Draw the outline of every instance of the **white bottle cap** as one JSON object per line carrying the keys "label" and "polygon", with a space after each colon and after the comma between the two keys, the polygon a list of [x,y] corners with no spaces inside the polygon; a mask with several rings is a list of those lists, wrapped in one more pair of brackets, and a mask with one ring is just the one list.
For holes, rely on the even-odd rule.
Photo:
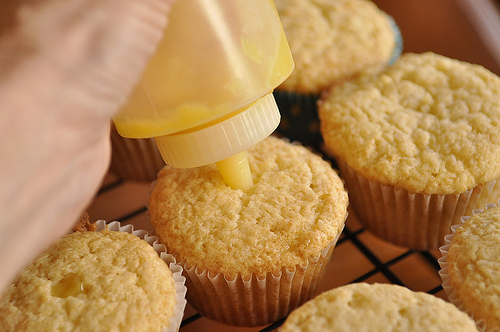
{"label": "white bottle cap", "polygon": [[195,131],[179,134],[175,134],[155,137],[155,141],[166,164],[176,168],[192,168],[217,162],[228,158],[246,150],[272,134],[279,124],[280,120],[280,113],[272,93],[268,93],[241,112],[232,117],[208,127]]}

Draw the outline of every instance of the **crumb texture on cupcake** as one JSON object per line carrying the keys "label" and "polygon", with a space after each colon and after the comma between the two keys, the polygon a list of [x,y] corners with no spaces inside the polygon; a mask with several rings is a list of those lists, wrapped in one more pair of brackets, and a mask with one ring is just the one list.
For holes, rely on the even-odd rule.
{"label": "crumb texture on cupcake", "polygon": [[344,160],[349,166],[369,179],[385,184],[405,188],[408,192],[430,194],[446,194],[461,193],[482,184],[498,179],[500,174],[500,78],[483,67],[447,58],[430,52],[421,54],[405,53],[396,63],[377,75],[368,75],[332,88],[320,103],[319,112],[321,123],[321,131],[327,147],[336,156]]}
{"label": "crumb texture on cupcake", "polygon": [[226,185],[214,165],[191,169],[178,169],[167,167],[161,170],[150,198],[149,210],[152,223],[161,241],[178,260],[232,278],[239,274],[246,276],[253,274],[280,273],[283,267],[294,267],[298,264],[306,264],[309,258],[319,255],[341,232],[345,221],[348,198],[342,182],[329,163],[302,146],[289,143],[274,137],[270,137],[248,150],[248,157],[254,184],[249,191],[235,190]]}
{"label": "crumb texture on cupcake", "polygon": [[394,52],[396,45],[395,33],[389,17],[371,1],[361,0],[276,0],[275,2],[295,63],[295,68],[290,77],[277,89],[287,91],[303,93],[318,93],[334,82],[353,76],[366,69],[374,67],[378,68],[388,62]]}
{"label": "crumb texture on cupcake", "polygon": [[453,305],[441,299],[429,294],[421,292],[414,292],[404,287],[391,284],[378,284],[356,283],[329,290],[319,295],[292,312],[279,330],[280,332],[353,331],[404,331],[411,332],[447,331],[451,332],[460,331],[478,331],[473,320]]}
{"label": "crumb texture on cupcake", "polygon": [[458,228],[453,236],[446,258],[448,263],[448,279],[457,299],[462,303],[463,309],[469,312],[476,321],[485,321],[487,331],[500,330],[500,205],[474,215]]}
{"label": "crumb texture on cupcake", "polygon": [[173,313],[175,302],[175,291],[172,273],[166,264],[148,243],[129,233],[104,230],[100,232],[77,232],[65,236],[52,245],[21,273],[17,280],[7,289],[0,300],[0,324],[2,331],[115,331],[122,330],[145,331],[159,331],[169,325],[169,320]]}

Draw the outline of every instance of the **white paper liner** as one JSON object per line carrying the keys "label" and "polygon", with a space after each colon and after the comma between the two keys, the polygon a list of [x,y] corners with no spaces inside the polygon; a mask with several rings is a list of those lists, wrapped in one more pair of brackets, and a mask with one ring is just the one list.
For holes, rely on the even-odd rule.
{"label": "white paper liner", "polygon": [[395,244],[417,250],[433,250],[444,244],[444,236],[449,234],[451,225],[460,224],[460,217],[471,213],[473,209],[484,206],[489,202],[498,200],[500,196],[500,179],[476,187],[463,193],[443,195],[411,193],[402,188],[382,184],[368,179],[358,173],[339,158],[338,163],[341,176],[349,193],[350,202],[361,224],[372,233],[385,240]]}
{"label": "white paper liner", "polygon": [[113,125],[111,131],[112,156],[110,170],[119,177],[125,180],[140,181],[152,181],[156,179],[158,173],[165,164],[153,138],[136,139],[126,138],[119,135]]}
{"label": "white paper liner", "polygon": [[[452,233],[445,236],[445,244],[440,247],[441,257],[437,260],[441,268],[438,272],[441,278],[443,288],[448,297],[449,301],[461,310],[465,312],[473,319],[474,319],[478,328],[482,332],[499,332],[500,328],[488,328],[485,320],[474,318],[473,312],[467,308],[465,306],[462,300],[458,296],[453,287],[451,286],[449,278],[447,257],[450,246],[457,229],[463,225],[471,216],[462,216],[460,224],[453,225],[451,228]],[[490,209],[500,204],[500,199],[497,204],[493,203],[486,204],[485,209]],[[471,214],[474,215],[485,211],[482,209],[474,209]]]}
{"label": "white paper liner", "polygon": [[106,229],[106,228],[112,231],[126,232],[134,235],[144,240],[152,246],[159,255],[161,259],[165,261],[168,265],[173,274],[174,284],[175,282],[176,297],[175,295],[176,303],[174,310],[174,316],[170,318],[170,327],[162,329],[162,332],[175,332],[179,331],[187,301],[186,300],[187,287],[185,285],[186,278],[182,274],[183,270],[182,266],[177,263],[175,257],[167,252],[165,245],[161,244],[156,236],[150,236],[147,231],[141,230],[134,230],[134,226],[130,224],[123,226],[117,221],[113,221],[107,224],[105,220],[98,220],[96,223],[96,231],[100,231]]}
{"label": "white paper liner", "polygon": [[294,309],[315,295],[318,281],[322,278],[335,246],[344,226],[342,226],[336,239],[323,250],[320,255],[309,259],[307,265],[299,265],[291,269],[283,268],[277,276],[269,272],[263,279],[253,275],[248,279],[243,279],[240,274],[232,280],[228,279],[221,273],[213,275],[208,271],[199,269],[195,266],[190,266],[185,262],[179,262],[183,267],[187,277],[186,281],[189,291],[187,295],[188,301],[201,315],[226,325],[253,327],[266,325],[274,322],[284,317]]}

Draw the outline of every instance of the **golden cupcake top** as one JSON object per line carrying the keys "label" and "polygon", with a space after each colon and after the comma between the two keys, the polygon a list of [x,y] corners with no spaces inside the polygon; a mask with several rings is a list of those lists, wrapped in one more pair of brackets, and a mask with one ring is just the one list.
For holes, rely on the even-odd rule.
{"label": "golden cupcake top", "polygon": [[442,332],[469,331],[478,331],[474,321],[452,304],[430,294],[412,291],[407,288],[392,284],[378,284],[354,283],[327,291],[310,300],[290,314],[279,330],[281,332],[292,332],[343,331],[347,332],[370,331],[379,332],[392,331],[421,332],[438,331]]}
{"label": "golden cupcake top", "polygon": [[114,330],[159,331],[170,324],[170,317],[174,315],[175,297],[174,281],[170,270],[167,265],[147,242],[129,233],[104,230],[100,232],[77,232],[64,236],[51,246],[26,268],[0,298],[0,325],[3,331],[108,331]]}
{"label": "golden cupcake top", "polygon": [[360,0],[274,0],[295,62],[295,69],[287,80],[277,88],[281,90],[303,93],[318,93],[334,82],[352,77],[362,71],[373,68],[377,69],[388,62],[395,51],[396,45],[395,32],[390,18],[371,1]]}
{"label": "golden cupcake top", "polygon": [[500,209],[500,205],[474,215],[458,228],[453,236],[446,259],[448,263],[448,275],[450,284],[455,292],[455,296],[463,303],[464,309],[470,312],[476,321],[485,320],[488,330],[500,329]]}
{"label": "golden cupcake top", "polygon": [[500,174],[500,78],[483,67],[448,58],[432,53],[415,54],[407,52],[396,63],[377,75],[368,75],[332,88],[319,104],[321,130],[326,146],[334,155],[343,160],[352,168],[366,177],[381,183],[404,188],[408,191],[429,194],[447,194],[464,192],[478,185],[498,179]]}
{"label": "golden cupcake top", "polygon": [[342,231],[347,213],[348,198],[342,182],[329,163],[303,146],[289,143],[274,137],[270,137],[248,150],[248,161],[251,169],[254,185],[250,190],[232,189],[226,185],[216,168],[212,165],[191,169],[176,169],[167,166],[160,171],[150,198],[149,209],[152,223],[161,241],[176,258],[179,263],[184,262],[215,273],[223,273],[231,279],[239,273],[246,278],[253,273],[262,276],[269,272],[279,274],[283,267],[293,268],[298,264],[306,264],[309,258],[319,255]]}

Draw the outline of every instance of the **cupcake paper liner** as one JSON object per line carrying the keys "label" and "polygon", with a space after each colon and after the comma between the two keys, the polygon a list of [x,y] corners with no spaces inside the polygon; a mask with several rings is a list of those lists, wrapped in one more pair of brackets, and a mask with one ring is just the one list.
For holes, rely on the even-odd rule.
{"label": "cupcake paper liner", "polygon": [[382,239],[395,244],[417,250],[428,250],[437,249],[444,244],[444,236],[450,233],[450,227],[455,224],[459,224],[461,216],[469,214],[474,209],[500,198],[500,181],[496,180],[476,187],[463,193],[446,195],[411,193],[402,188],[382,184],[368,179],[358,173],[341,160],[337,160],[342,178],[349,193],[350,202],[359,220],[365,228]]}
{"label": "cupcake paper liner", "polygon": [[153,138],[136,139],[126,138],[119,135],[112,124],[111,134],[112,156],[110,170],[119,177],[125,180],[140,181],[152,181],[156,178],[157,174],[165,164]]}
{"label": "cupcake paper liner", "polygon": [[401,56],[403,49],[403,43],[404,45],[402,34],[399,28],[399,27],[393,17],[389,15],[387,15],[394,33],[395,37],[395,47],[392,55],[388,62],[389,65],[391,65]]}
{"label": "cupcake paper liner", "polygon": [[186,278],[182,275],[183,269],[181,265],[177,264],[175,257],[167,252],[165,245],[161,244],[156,236],[150,236],[147,231],[141,230],[134,230],[133,225],[121,226],[120,222],[114,221],[107,224],[104,220],[98,220],[96,223],[96,231],[100,231],[106,229],[106,228],[112,231],[126,232],[134,235],[146,241],[153,247],[160,257],[160,258],[166,262],[173,274],[173,278],[175,283],[176,297],[176,305],[174,308],[174,316],[170,318],[170,327],[162,329],[162,332],[175,332],[179,330],[183,317],[186,304],[186,295],[187,289],[185,285]]}
{"label": "cupcake paper liner", "polygon": [[276,275],[269,273],[262,278],[254,274],[248,278],[243,278],[239,275],[233,279],[226,278],[222,273],[214,274],[207,270],[200,269],[195,266],[190,266],[185,262],[178,262],[183,266],[186,277],[186,283],[189,290],[187,295],[188,301],[201,315],[213,320],[227,325],[252,327],[270,324],[284,317],[290,312],[315,295],[318,281],[322,278],[341,231],[337,238],[321,252],[319,256],[310,258],[306,265],[298,265],[291,269],[283,268],[280,273]]}
{"label": "cupcake paper liner", "polygon": [[[492,329],[487,327],[486,321],[475,318],[473,312],[466,308],[462,300],[457,295],[454,289],[450,284],[447,257],[450,246],[457,229],[463,225],[471,216],[465,216],[465,215],[460,218],[460,223],[455,225],[451,226],[451,233],[446,235],[444,238],[444,244],[439,249],[441,253],[441,257],[437,260],[441,268],[438,272],[442,281],[442,286],[448,298],[448,300],[461,310],[465,312],[473,319],[474,319],[478,328],[482,332],[499,332],[500,329],[496,328]],[[485,204],[485,209],[490,209],[500,204],[498,200],[498,204],[492,203]],[[474,215],[483,212],[483,209],[474,209],[471,214]]]}

